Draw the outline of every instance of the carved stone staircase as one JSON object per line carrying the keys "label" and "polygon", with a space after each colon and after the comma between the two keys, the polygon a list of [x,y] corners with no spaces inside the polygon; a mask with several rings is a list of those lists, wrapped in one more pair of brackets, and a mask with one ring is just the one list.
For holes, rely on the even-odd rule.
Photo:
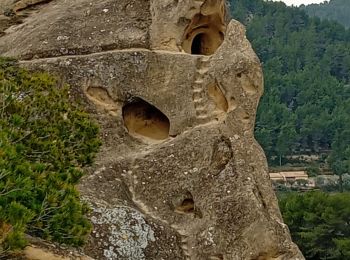
{"label": "carved stone staircase", "polygon": [[200,57],[202,58],[198,59],[196,67],[197,69],[195,77],[195,81],[192,87],[193,93],[192,97],[194,105],[196,112],[196,116],[200,123],[205,123],[209,120],[208,103],[208,99],[205,88],[206,88],[205,81],[206,73],[208,72],[210,63],[209,58],[210,57]]}

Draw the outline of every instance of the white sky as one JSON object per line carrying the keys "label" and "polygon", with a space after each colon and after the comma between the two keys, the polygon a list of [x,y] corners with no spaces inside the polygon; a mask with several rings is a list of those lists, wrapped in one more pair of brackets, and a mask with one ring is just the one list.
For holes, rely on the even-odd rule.
{"label": "white sky", "polygon": [[326,0],[273,0],[276,1],[280,1],[284,2],[288,5],[293,5],[298,6],[302,4],[309,5],[307,4],[317,3],[321,3],[325,1]]}

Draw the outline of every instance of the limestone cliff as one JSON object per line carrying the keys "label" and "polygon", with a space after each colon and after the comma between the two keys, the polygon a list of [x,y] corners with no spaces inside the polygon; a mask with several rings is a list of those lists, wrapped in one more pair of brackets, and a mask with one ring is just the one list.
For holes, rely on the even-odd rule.
{"label": "limestone cliff", "polygon": [[[223,260],[304,259],[297,247],[291,240],[287,226],[283,223],[269,179],[266,159],[253,134],[257,106],[263,91],[263,77],[260,63],[245,36],[245,28],[238,21],[228,19],[225,0],[138,0],[12,1],[6,0],[9,24],[4,26],[0,43],[0,55],[11,56],[21,59],[22,66],[51,72],[76,88],[77,92],[86,97],[89,108],[101,125],[104,144],[94,167],[81,183],[82,197],[92,206],[91,220],[95,228],[83,252],[95,259],[159,259]],[[16,18],[19,24],[12,25]]]}

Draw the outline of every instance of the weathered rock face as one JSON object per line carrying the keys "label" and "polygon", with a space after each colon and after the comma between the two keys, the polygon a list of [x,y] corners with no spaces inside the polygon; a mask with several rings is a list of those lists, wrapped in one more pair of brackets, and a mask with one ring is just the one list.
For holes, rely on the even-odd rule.
{"label": "weathered rock face", "polygon": [[22,59],[34,59],[44,57],[51,57],[56,56],[86,54],[114,49],[133,48],[149,48],[149,28],[151,23],[150,6],[149,1],[143,0],[118,1],[106,0],[95,1],[77,0],[71,1],[27,0],[23,0],[16,3],[13,8],[25,22],[18,26],[9,28],[1,41],[0,53],[5,53],[10,56],[16,56]]}
{"label": "weathered rock face", "polygon": [[246,38],[243,26],[238,22],[226,19],[226,6],[224,0],[161,0],[102,0],[91,3],[87,0],[67,1],[56,0],[37,7],[22,24],[8,28],[0,39],[0,54],[19,58],[27,68],[45,70],[58,75],[62,80],[76,87],[77,91],[86,96],[92,112],[101,124],[104,144],[94,167],[81,184],[82,197],[93,207],[91,218],[95,228],[85,251],[89,256],[98,259],[196,259],[200,260],[257,259],[304,259],[298,249],[292,242],[287,228],[283,223],[269,179],[264,153],[254,138],[253,132],[257,105],[263,90],[263,77],[259,61]]}

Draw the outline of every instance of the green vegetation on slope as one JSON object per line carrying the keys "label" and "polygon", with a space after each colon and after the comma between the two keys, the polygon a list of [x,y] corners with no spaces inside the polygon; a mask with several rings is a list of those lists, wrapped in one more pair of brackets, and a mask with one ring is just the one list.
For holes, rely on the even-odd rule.
{"label": "green vegetation on slope", "polygon": [[[282,159],[292,154],[300,154],[306,151],[317,153],[330,150],[335,142],[335,137],[350,128],[350,30],[346,30],[343,26],[335,22],[322,21],[318,18],[311,18],[303,11],[297,8],[289,7],[279,2],[267,2],[260,0],[231,0],[232,16],[247,26],[247,35],[263,64],[265,79],[265,93],[261,101],[258,111],[255,135],[265,151],[271,165],[279,163],[275,159],[281,157]],[[346,146],[350,147],[350,143],[345,143]]]}
{"label": "green vegetation on slope", "polygon": [[310,16],[316,16],[322,18],[320,19],[325,19],[337,21],[342,24],[349,29],[350,25],[350,1],[348,0],[330,0],[330,1],[318,4],[302,5],[301,8],[307,12]]}
{"label": "green vegetation on slope", "polygon": [[84,215],[89,208],[79,200],[79,194],[75,186],[83,174],[82,167],[91,163],[94,155],[97,151],[100,143],[98,136],[98,128],[80,108],[72,102],[68,86],[59,86],[54,78],[44,73],[30,73],[21,68],[13,61],[0,58],[0,256],[5,251],[21,247],[25,245],[24,233],[76,246],[81,245],[92,227]]}
{"label": "green vegetation on slope", "polygon": [[329,194],[320,192],[309,192],[304,194],[292,193],[287,193],[280,198],[280,206],[283,216],[285,222],[288,226],[292,235],[294,242],[296,242],[306,258],[310,260],[320,260],[324,259],[341,260],[350,259],[350,193]]}

